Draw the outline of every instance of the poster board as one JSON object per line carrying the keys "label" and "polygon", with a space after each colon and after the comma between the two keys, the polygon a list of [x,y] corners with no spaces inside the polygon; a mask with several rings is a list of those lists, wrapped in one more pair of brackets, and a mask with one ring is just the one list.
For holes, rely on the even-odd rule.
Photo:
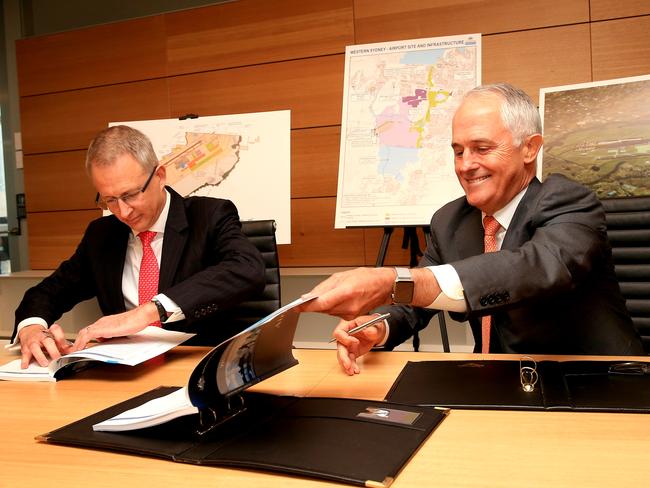
{"label": "poster board", "polygon": [[427,225],[437,208],[464,194],[454,172],[453,155],[451,148],[451,119],[464,94],[481,83],[481,34],[431,38],[348,46],[346,48],[340,155],[335,227],[415,225]]}
{"label": "poster board", "polygon": [[291,243],[290,184],[290,110],[190,118],[183,120],[176,119],[112,122],[110,126],[124,124],[139,130],[150,138],[157,156],[167,171],[167,183],[182,196],[205,196],[229,199],[235,203],[241,220],[259,220],[274,219],[277,224],[276,238],[279,245]]}
{"label": "poster board", "polygon": [[540,110],[544,127],[544,144],[538,171],[543,178],[552,173],[560,173],[593,189],[600,199],[650,195],[650,79],[650,75],[546,88],[540,89]]}

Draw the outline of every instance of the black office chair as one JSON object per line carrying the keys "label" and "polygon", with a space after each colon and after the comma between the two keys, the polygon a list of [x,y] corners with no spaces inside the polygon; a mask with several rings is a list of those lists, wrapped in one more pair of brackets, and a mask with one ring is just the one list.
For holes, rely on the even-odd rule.
{"label": "black office chair", "polygon": [[242,231],[261,253],[266,267],[265,275],[266,285],[262,292],[249,300],[222,311],[217,318],[219,332],[215,335],[203,334],[194,336],[183,345],[204,346],[215,346],[231,336],[237,333],[278,309],[280,305],[280,273],[275,234],[276,224],[274,220],[260,220],[258,221],[242,221]]}
{"label": "black office chair", "polygon": [[641,336],[646,353],[650,355],[650,197],[631,197],[602,200],[606,212],[607,232],[611,244],[615,270],[623,295],[626,300],[626,305],[634,324]]}
{"label": "black office chair", "polygon": [[262,293],[254,299],[241,303],[234,314],[237,318],[250,325],[278,309],[280,305],[280,272],[275,233],[277,223],[273,220],[260,220],[256,221],[242,221],[242,231],[261,253],[266,267],[266,284]]}

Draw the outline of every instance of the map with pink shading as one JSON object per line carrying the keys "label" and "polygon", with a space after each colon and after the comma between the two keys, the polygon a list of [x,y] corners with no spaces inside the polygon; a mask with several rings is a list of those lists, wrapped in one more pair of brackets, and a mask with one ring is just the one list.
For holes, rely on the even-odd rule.
{"label": "map with pink shading", "polygon": [[359,226],[424,225],[428,223],[434,211],[445,203],[463,194],[453,171],[453,155],[451,149],[451,120],[460,100],[465,93],[480,83],[480,34],[352,46],[347,46],[336,218],[336,228]]}

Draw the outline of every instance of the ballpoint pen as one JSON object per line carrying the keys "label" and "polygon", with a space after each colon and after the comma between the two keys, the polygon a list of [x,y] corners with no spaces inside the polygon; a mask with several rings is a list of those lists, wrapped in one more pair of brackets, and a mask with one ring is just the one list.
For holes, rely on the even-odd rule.
{"label": "ballpoint pen", "polygon": [[611,364],[608,369],[608,374],[635,375],[650,375],[650,363],[642,362],[629,361],[627,362],[622,362]]}
{"label": "ballpoint pen", "polygon": [[[352,335],[373,325],[383,320],[387,319],[390,315],[390,313],[385,313],[372,318],[366,322],[351,329],[347,331],[348,335]],[[337,340],[333,338],[328,342],[331,343]]]}

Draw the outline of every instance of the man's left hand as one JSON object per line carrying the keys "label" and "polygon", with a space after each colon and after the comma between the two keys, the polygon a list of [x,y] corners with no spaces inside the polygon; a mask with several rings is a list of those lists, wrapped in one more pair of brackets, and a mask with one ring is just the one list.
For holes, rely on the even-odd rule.
{"label": "man's left hand", "polygon": [[159,317],[156,306],[151,301],[126,312],[102,317],[94,323],[80,330],[70,352],[81,350],[85,348],[90,341],[102,338],[122,337],[139,332],[149,325],[158,321]]}
{"label": "man's left hand", "polygon": [[377,324],[360,331],[356,335],[351,335],[347,332],[353,328],[366,322],[375,316],[366,316],[358,317],[352,321],[341,321],[334,330],[333,335],[337,342],[337,358],[344,371],[349,375],[359,374],[360,370],[357,359],[371,350],[377,344],[381,342],[386,334],[386,329],[383,321]]}

